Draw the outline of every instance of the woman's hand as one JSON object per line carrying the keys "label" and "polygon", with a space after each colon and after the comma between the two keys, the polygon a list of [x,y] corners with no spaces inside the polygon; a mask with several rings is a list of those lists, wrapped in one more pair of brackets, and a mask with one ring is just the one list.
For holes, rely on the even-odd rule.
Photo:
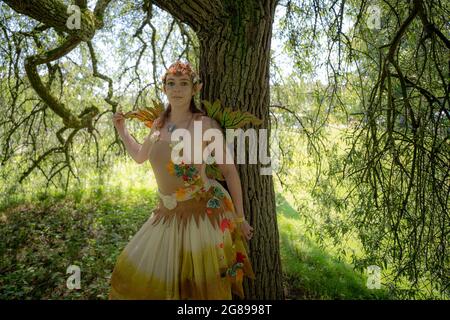
{"label": "woman's hand", "polygon": [[240,225],[240,226],[242,233],[247,240],[251,240],[251,239],[253,235],[253,229],[248,223],[245,219]]}
{"label": "woman's hand", "polygon": [[123,134],[125,131],[125,120],[123,112],[122,113],[120,106],[119,108],[113,116],[113,123],[115,127],[119,134]]}

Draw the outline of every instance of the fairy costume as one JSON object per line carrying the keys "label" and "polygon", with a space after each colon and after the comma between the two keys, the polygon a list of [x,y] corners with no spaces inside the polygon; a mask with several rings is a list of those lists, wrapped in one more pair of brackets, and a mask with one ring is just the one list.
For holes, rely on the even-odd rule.
{"label": "fairy costume", "polygon": [[242,283],[244,275],[254,280],[255,276],[248,255],[248,250],[239,225],[235,223],[236,214],[231,197],[227,191],[217,180],[209,178],[205,171],[206,163],[173,163],[171,155],[174,143],[161,137],[160,131],[152,129],[151,135],[155,138],[149,155],[149,159],[157,181],[159,202],[149,218],[121,252],[115,265],[111,279],[110,299],[231,299],[232,292],[244,299]]}

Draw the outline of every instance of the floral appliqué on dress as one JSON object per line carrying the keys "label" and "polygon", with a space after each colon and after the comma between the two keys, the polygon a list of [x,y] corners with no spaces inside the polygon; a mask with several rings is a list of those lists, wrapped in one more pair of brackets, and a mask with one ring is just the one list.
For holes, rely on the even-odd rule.
{"label": "floral appliqu\u00e9 on dress", "polygon": [[[170,159],[166,166],[168,172],[172,175],[182,178],[186,187],[184,188],[178,188],[175,194],[176,199],[179,200],[183,199],[187,193],[192,193],[196,199],[203,198],[209,196],[205,210],[208,215],[214,214],[214,209],[220,208],[222,202],[226,211],[234,212],[234,206],[232,202],[218,186],[212,186],[207,190],[206,190],[200,175],[197,169],[194,165],[184,163],[182,160],[180,164],[176,164]],[[243,278],[244,272],[243,268],[246,256],[243,252],[237,251],[236,252],[235,262],[227,269],[223,275],[227,277],[233,282],[241,282]],[[234,221],[227,218],[223,218],[220,223],[220,228],[223,233],[227,228],[231,234],[236,229],[236,225]],[[223,248],[223,241],[218,247]],[[171,142],[170,147],[174,146]],[[224,259],[223,255],[220,259]]]}

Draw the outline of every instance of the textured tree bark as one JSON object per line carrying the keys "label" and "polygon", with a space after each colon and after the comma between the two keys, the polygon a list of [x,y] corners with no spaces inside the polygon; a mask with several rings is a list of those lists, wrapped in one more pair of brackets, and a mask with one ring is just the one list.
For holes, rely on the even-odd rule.
{"label": "textured tree bark", "polygon": [[[272,30],[276,0],[262,0],[221,1],[221,7],[213,0],[211,6],[217,8],[214,20],[209,19],[207,7],[201,7],[198,1],[170,1],[155,0],[158,5],[176,16],[182,21],[192,26],[197,32],[201,47],[200,54],[200,75],[204,83],[202,98],[211,101],[219,99],[223,105],[244,111],[249,111],[264,121],[260,128],[267,128],[269,132],[269,64]],[[281,264],[279,249],[279,237],[276,217],[275,194],[272,176],[260,175],[261,164],[246,164],[237,166],[243,187],[244,210],[248,221],[255,229],[254,237],[249,243],[252,261],[256,276],[255,282],[246,280],[244,290],[247,299],[284,299]]]}

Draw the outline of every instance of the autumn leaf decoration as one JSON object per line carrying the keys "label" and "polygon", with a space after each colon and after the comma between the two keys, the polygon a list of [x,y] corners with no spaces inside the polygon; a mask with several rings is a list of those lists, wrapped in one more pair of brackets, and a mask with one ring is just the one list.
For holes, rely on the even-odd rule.
{"label": "autumn leaf decoration", "polygon": [[136,119],[144,123],[147,127],[151,128],[153,124],[153,123],[164,110],[164,108],[163,104],[152,99],[153,105],[153,107],[146,107],[132,111],[130,111],[124,114],[124,117],[128,119]]}

